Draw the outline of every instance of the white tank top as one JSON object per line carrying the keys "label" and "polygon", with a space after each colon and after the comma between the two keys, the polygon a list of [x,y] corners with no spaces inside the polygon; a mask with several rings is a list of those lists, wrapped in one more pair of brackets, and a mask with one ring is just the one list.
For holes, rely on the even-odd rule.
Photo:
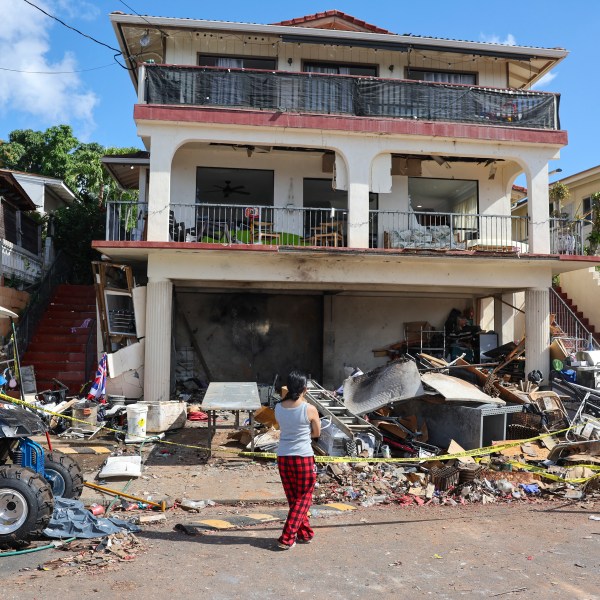
{"label": "white tank top", "polygon": [[305,402],[294,408],[285,408],[279,402],[275,407],[275,415],[281,431],[279,445],[277,451],[277,456],[298,456],[305,457],[314,455],[311,443],[311,425],[307,415],[308,404]]}

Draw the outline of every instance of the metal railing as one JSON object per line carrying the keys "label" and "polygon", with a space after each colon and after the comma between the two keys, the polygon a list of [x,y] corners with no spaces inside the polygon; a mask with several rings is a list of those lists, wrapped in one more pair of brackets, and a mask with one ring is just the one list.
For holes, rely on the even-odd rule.
{"label": "metal railing", "polygon": [[[39,323],[47,308],[53,295],[55,289],[59,284],[67,282],[71,271],[71,262],[67,255],[60,251],[52,264],[46,272],[36,291],[32,294],[28,306],[20,317],[16,329],[16,336],[20,357],[24,354],[37,328]],[[14,348],[11,342],[7,350],[10,357],[14,358]]]}
{"label": "metal railing", "polygon": [[584,251],[583,221],[570,221],[566,219],[550,218],[550,245],[552,254],[583,255]]}
{"label": "metal railing", "polygon": [[528,222],[527,217],[503,216],[494,215],[423,212],[413,212],[377,211],[370,211],[371,231],[377,234],[371,236],[371,247],[381,247],[403,249],[424,249],[443,250],[454,249],[517,253],[528,253]]}
{"label": "metal railing", "polygon": [[89,327],[85,350],[85,367],[84,376],[86,380],[93,376],[96,366],[98,354],[96,340],[97,342],[97,323],[96,319],[92,319]]}
{"label": "metal railing", "polygon": [[[169,240],[176,242],[194,242],[236,244],[263,244],[293,246],[320,246],[347,247],[349,222],[347,209],[263,206],[230,204],[194,204],[172,203],[169,207]],[[372,210],[369,214],[369,248],[426,249],[456,249],[512,253],[528,253],[528,217],[502,216],[494,215]],[[139,225],[145,221],[147,205],[124,202],[109,202],[107,212],[107,239],[113,241],[135,241],[141,239],[143,229]]]}
{"label": "metal railing", "polygon": [[142,97],[147,104],[206,106],[295,112],[445,121],[547,129],[559,129],[558,108],[560,95],[543,92],[478,87],[476,86],[371,77],[224,68],[143,64],[140,80],[144,87]]}
{"label": "metal railing", "polygon": [[36,282],[40,279],[42,272],[43,260],[39,257],[29,252],[7,240],[0,240],[1,248],[1,260],[2,272],[5,277],[14,277],[26,283],[32,283]]}
{"label": "metal railing", "polygon": [[594,338],[592,333],[559,295],[555,289],[550,287],[550,312],[554,317],[555,324],[562,330],[562,333],[556,332],[551,335],[552,339],[560,338],[568,349],[574,352],[589,350],[590,347],[596,350],[600,349],[600,346]]}
{"label": "metal railing", "polygon": [[147,215],[147,203],[126,201],[110,201],[107,203],[106,218],[106,232],[107,240],[116,241],[140,241],[144,239],[145,230]]}

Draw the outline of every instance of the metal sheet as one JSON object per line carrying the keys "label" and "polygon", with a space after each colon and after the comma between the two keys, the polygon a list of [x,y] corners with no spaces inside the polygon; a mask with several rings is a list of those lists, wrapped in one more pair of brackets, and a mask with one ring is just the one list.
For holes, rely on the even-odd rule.
{"label": "metal sheet", "polygon": [[258,410],[261,406],[257,384],[254,382],[211,382],[201,405],[203,410]]}
{"label": "metal sheet", "polygon": [[505,401],[499,398],[494,398],[486,394],[477,387],[470,383],[461,379],[440,373],[425,373],[421,375],[422,382],[431,387],[448,401],[455,401],[485,403],[500,405],[505,405]]}
{"label": "metal sheet", "polygon": [[420,396],[424,394],[420,376],[416,364],[410,361],[396,361],[357,377],[349,378],[344,381],[344,403],[351,412],[359,416],[378,409],[388,404]]}

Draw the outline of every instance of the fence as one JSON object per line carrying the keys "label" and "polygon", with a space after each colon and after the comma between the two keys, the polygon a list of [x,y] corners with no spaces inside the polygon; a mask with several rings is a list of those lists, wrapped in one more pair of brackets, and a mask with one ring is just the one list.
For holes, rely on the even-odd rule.
{"label": "fence", "polygon": [[550,129],[560,129],[558,117],[559,95],[542,92],[509,90],[443,83],[310,73],[298,73],[207,67],[152,65],[145,63],[143,70],[144,100],[150,104],[192,105],[329,114],[345,114],[357,116],[404,118],[486,124],[500,124],[505,126]]}

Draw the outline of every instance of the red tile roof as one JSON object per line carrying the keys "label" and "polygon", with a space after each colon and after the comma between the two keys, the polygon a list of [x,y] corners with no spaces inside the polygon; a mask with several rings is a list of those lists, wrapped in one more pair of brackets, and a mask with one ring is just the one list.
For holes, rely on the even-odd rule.
{"label": "red tile roof", "polygon": [[[389,34],[394,34],[387,30],[368,23],[338,10],[331,10],[283,21],[276,23],[272,23],[272,25],[289,26],[302,26],[318,20],[334,17],[349,24],[353,29],[357,30],[362,29],[372,33]],[[329,29],[332,27],[325,27]]]}

